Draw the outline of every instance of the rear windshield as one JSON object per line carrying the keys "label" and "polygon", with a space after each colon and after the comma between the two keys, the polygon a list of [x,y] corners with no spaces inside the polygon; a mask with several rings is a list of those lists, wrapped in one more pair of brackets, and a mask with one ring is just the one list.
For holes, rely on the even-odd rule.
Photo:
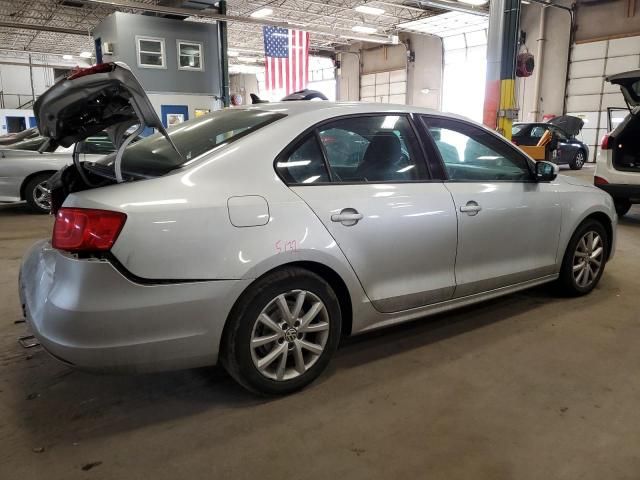
{"label": "rear windshield", "polygon": [[[284,114],[254,109],[228,109],[215,112],[189,120],[168,129],[168,134],[182,155],[177,153],[163,135],[158,132],[131,145],[125,149],[122,161],[122,173],[148,177],[159,176],[179,167],[205,153],[224,144],[229,143],[285,116]],[[116,156],[115,152],[95,163],[112,167]]]}
{"label": "rear windshield", "polygon": [[524,125],[513,125],[512,128],[512,135],[517,135],[524,127]]}

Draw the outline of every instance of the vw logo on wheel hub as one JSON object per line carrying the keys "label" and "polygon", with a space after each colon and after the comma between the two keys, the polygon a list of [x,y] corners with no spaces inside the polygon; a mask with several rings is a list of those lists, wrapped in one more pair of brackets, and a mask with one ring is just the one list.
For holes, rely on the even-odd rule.
{"label": "vw logo on wheel hub", "polygon": [[285,331],[284,335],[287,342],[293,342],[297,337],[297,331],[295,328],[291,327]]}

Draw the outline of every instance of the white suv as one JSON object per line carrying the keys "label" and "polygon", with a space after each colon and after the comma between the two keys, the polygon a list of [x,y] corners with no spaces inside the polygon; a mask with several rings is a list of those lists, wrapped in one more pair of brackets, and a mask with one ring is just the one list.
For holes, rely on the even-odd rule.
{"label": "white suv", "polygon": [[598,155],[594,180],[595,185],[608,192],[614,199],[616,210],[619,216],[625,215],[630,209],[632,204],[640,203],[640,70],[636,70],[611,76],[606,79],[611,83],[619,85],[629,108],[630,114],[611,132],[603,137],[600,155]]}

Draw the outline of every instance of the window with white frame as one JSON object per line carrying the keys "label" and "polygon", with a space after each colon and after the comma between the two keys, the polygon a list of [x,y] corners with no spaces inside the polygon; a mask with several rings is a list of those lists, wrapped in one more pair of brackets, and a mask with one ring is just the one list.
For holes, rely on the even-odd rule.
{"label": "window with white frame", "polygon": [[178,40],[177,43],[178,68],[182,70],[196,70],[201,71],[204,69],[203,64],[203,47],[202,43],[188,41]]}
{"label": "window with white frame", "polygon": [[165,43],[163,38],[136,36],[138,66],[142,68],[166,68]]}

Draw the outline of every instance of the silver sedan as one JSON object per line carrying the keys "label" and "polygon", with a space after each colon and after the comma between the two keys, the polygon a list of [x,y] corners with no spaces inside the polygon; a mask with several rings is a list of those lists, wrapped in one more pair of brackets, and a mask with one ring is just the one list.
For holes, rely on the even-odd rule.
{"label": "silver sedan", "polygon": [[549,282],[568,295],[585,295],[596,287],[614,250],[617,218],[611,197],[589,184],[557,174],[557,166],[544,162],[536,163],[497,134],[462,118],[412,107],[354,103],[288,102],[217,112],[185,122],[167,133],[163,131],[124,149],[121,160],[115,155],[83,166],[87,173],[111,184],[97,188],[70,188],[78,172],[61,175],[62,188],[71,193],[58,205],[52,242],[44,240],[27,251],[21,268],[20,291],[26,317],[38,340],[55,358],[81,369],[131,372],[192,367],[222,363],[235,379],[252,391],[269,394],[289,393],[305,386],[322,374],[343,335],[352,335],[468,305]]}
{"label": "silver sedan", "polygon": [[[0,203],[9,203],[25,201],[32,211],[39,213],[50,213],[50,197],[47,181],[54,173],[72,162],[72,147],[64,147],[53,144],[49,147],[44,145],[47,139],[39,136],[23,139],[10,145],[0,148]],[[79,145],[82,160],[96,160],[108,153],[113,152],[114,148],[107,135],[95,135],[88,138]],[[37,151],[44,146],[44,151]]]}

